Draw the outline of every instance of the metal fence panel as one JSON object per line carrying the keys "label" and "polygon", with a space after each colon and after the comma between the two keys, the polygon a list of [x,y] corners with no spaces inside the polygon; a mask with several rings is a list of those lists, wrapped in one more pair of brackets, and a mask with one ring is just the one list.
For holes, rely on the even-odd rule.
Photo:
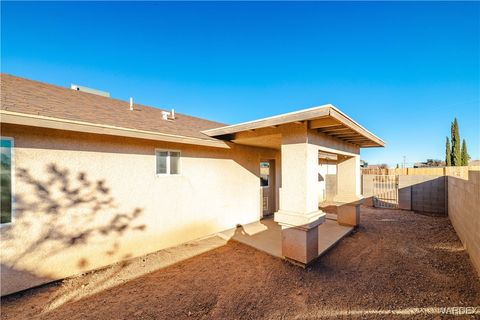
{"label": "metal fence panel", "polygon": [[398,208],[398,179],[399,181],[398,175],[375,175],[373,181],[373,203],[375,207],[386,208]]}

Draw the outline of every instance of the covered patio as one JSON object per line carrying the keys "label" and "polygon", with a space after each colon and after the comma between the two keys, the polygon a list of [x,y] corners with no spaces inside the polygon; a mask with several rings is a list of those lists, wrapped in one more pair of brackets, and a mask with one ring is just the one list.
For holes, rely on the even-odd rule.
{"label": "covered patio", "polygon": [[[224,231],[217,235],[228,241],[233,240],[247,245],[276,257],[283,258],[282,251],[282,230],[281,225],[274,221],[273,217],[268,217],[257,222]],[[324,223],[318,225],[318,251],[317,256],[320,257],[336,244],[344,237],[348,235],[353,230],[353,226],[344,226],[340,225],[332,218],[327,218]]]}
{"label": "covered patio", "polygon": [[[307,265],[327,250],[360,223],[360,205],[364,199],[361,194],[360,163],[360,148],[383,147],[385,143],[332,105],[326,105],[308,109],[224,127],[202,131],[207,135],[231,143],[262,148],[274,151],[275,157],[271,153],[256,160],[260,162],[258,174],[261,181],[260,204],[264,217],[274,213],[274,219],[264,219],[258,222],[228,231],[223,235],[301,265]],[[321,170],[322,162],[335,167],[334,188],[333,196],[329,199],[321,195],[320,189],[325,179],[325,174]],[[318,205],[328,200],[334,204],[336,214],[328,215]],[[272,171],[267,177],[267,168]]]}

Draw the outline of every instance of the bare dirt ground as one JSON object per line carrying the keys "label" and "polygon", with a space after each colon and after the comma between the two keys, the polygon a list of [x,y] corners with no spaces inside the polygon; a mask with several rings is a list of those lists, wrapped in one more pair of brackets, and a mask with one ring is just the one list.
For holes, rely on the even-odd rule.
{"label": "bare dirt ground", "polygon": [[[2,319],[210,319],[275,319],[356,318],[367,319],[414,318],[423,319],[442,318],[440,307],[476,307],[480,313],[480,282],[448,218],[423,215],[405,211],[362,208],[362,226],[307,269],[302,269],[241,244],[232,242],[170,266],[147,273],[138,271],[139,276],[127,281],[118,281],[118,285],[76,300],[52,307],[52,299],[70,291],[83,291],[97,277],[108,270],[98,271],[13,295],[2,299]],[[135,266],[141,266],[144,257],[131,262]],[[480,314],[461,317],[479,318]],[[118,279],[121,270],[115,273]]]}

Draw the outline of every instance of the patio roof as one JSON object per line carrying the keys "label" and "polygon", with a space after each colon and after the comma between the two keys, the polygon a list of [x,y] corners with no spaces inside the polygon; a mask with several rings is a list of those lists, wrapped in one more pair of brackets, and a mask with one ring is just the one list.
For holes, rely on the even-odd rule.
{"label": "patio roof", "polygon": [[253,131],[259,129],[275,127],[291,123],[301,123],[308,122],[308,128],[356,145],[363,148],[370,147],[383,147],[385,142],[370,132],[331,104],[320,106],[260,119],[252,121],[201,131],[205,134],[211,137],[221,138],[224,137],[231,138],[234,134],[247,131]]}

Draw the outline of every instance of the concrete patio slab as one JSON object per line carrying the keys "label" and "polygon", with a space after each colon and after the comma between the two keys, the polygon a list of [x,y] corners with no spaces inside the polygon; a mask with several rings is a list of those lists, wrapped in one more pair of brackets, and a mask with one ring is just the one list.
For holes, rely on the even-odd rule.
{"label": "concrete patio slab", "polygon": [[[228,241],[233,240],[247,245],[276,257],[283,258],[282,251],[282,240],[281,227],[273,220],[272,216],[259,221],[221,232],[218,235]],[[318,256],[320,256],[332,247],[353,230],[353,227],[341,226],[334,220],[327,219],[323,224],[319,225],[318,234]]]}

